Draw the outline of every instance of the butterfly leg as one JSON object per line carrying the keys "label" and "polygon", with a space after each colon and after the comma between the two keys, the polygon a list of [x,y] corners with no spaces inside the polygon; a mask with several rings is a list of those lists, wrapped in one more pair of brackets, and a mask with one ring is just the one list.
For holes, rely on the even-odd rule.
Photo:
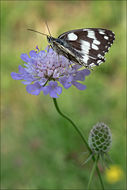
{"label": "butterfly leg", "polygon": [[72,63],[69,59],[69,64],[71,68],[73,67]]}
{"label": "butterfly leg", "polygon": [[89,65],[90,66],[84,66],[87,68],[93,71],[94,70],[93,67]]}
{"label": "butterfly leg", "polygon": [[49,45],[48,44],[48,48],[44,49],[47,50],[47,55],[48,53],[50,48],[53,48]]}
{"label": "butterfly leg", "polygon": [[58,56],[58,64],[60,61],[59,54],[57,54]]}

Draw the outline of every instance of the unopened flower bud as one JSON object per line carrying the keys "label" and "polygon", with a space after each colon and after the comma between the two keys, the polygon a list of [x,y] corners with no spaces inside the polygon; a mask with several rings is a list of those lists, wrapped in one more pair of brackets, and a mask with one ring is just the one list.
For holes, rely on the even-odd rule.
{"label": "unopened flower bud", "polygon": [[88,140],[89,147],[91,148],[92,152],[96,154],[107,153],[109,150],[111,146],[112,138],[112,137],[109,127],[105,124],[101,122],[98,123],[94,126],[93,127],[91,131],[90,132]]}

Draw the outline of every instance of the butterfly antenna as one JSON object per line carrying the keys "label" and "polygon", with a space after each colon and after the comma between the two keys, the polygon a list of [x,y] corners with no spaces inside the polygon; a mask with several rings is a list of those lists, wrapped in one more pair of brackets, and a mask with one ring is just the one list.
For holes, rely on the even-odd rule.
{"label": "butterfly antenna", "polygon": [[49,36],[46,34],[32,29],[27,29],[27,30],[38,33],[42,35]]}
{"label": "butterfly antenna", "polygon": [[51,35],[47,22],[45,21],[46,26],[48,30],[50,37]]}

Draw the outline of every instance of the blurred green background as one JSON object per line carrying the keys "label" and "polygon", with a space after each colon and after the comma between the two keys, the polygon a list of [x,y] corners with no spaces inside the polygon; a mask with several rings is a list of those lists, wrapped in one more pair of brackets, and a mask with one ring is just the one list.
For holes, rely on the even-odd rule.
{"label": "blurred green background", "polygon": [[[2,185],[2,189],[86,189],[93,161],[89,161],[86,165],[82,166],[82,162],[87,159],[87,155],[81,154],[87,150],[85,146],[76,132],[70,124],[58,115],[53,104],[52,99],[48,96],[44,96],[42,92],[39,96],[30,95],[26,92],[25,87],[20,81],[15,81],[10,77],[11,72],[18,72],[18,64],[23,64],[20,58],[21,53],[27,53],[38,45],[42,49],[47,46],[47,42],[45,38],[35,33],[30,32],[25,29],[32,28],[42,32],[48,33],[44,22],[46,19],[52,34],[55,37],[66,31],[77,28],[98,27],[110,29],[115,32],[116,39],[108,54],[106,56],[106,62],[99,67],[95,68],[83,84],[87,84],[87,90],[83,91],[79,91],[74,87],[63,91],[58,100],[59,105],[63,112],[70,116],[82,131],[87,140],[91,127],[100,121],[105,122],[111,129],[113,137],[112,147],[109,153],[113,162],[109,166],[115,170],[104,170],[100,167],[106,189],[125,189],[125,137],[126,133],[125,128],[125,62],[126,50],[125,46],[126,36],[126,30],[125,26],[126,18],[125,1],[2,1],[1,20],[2,37],[1,44],[2,92],[2,125],[1,146],[2,158],[1,163]],[[91,190],[100,189],[100,183],[95,173],[91,186]]]}

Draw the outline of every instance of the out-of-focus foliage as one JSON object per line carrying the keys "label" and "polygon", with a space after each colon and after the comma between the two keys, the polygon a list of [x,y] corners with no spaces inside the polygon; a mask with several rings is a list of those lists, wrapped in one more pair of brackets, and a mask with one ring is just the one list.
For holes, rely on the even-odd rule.
{"label": "out-of-focus foliage", "polygon": [[[76,88],[71,88],[63,91],[58,100],[58,102],[64,113],[68,114],[82,130],[87,139],[90,130],[94,124],[101,121],[105,122],[110,127],[113,137],[113,142],[110,154],[114,164],[120,168],[122,172],[122,177],[117,177],[116,181],[107,180],[105,172],[100,166],[106,189],[125,189],[125,95],[125,43],[126,39],[125,28],[126,15],[125,5],[125,1],[2,1],[1,14],[1,28],[2,32],[1,47],[2,89],[2,141],[1,145],[2,151],[2,161],[1,165],[2,183],[2,189],[85,189],[88,181],[91,169],[92,160],[82,167],[82,163],[88,156],[81,154],[87,150],[81,139],[68,122],[63,120],[58,114],[54,108],[52,99],[42,94],[38,96],[34,96],[27,93],[23,84],[19,81],[14,81],[9,74],[18,70],[18,65],[23,63],[20,58],[21,53],[27,53],[37,45],[42,49],[47,46],[47,41],[43,36],[27,31],[27,28],[32,28],[47,33],[47,30],[44,21],[46,20],[54,37],[68,30],[77,28],[98,27],[110,29],[116,33],[116,39],[108,54],[106,56],[106,62],[99,67],[95,68],[91,75],[86,80],[87,90],[79,92]],[[92,182],[93,189],[100,189],[100,183],[96,174]]]}

